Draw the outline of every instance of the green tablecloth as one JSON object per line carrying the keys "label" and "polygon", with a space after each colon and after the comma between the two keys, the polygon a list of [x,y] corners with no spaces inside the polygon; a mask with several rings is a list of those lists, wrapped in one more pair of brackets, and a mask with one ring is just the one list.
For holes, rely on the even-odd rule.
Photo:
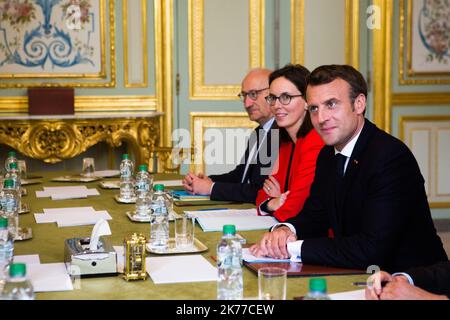
{"label": "green tablecloth", "polygon": [[[27,196],[23,197],[23,201],[30,205],[31,212],[20,216],[20,225],[24,227],[31,227],[33,231],[33,239],[15,243],[15,255],[39,254],[41,263],[48,263],[63,262],[64,240],[68,238],[89,236],[93,226],[71,227],[58,228],[56,223],[44,224],[36,224],[33,213],[42,213],[44,208],[91,206],[96,210],[107,210],[113,219],[109,221],[112,232],[111,241],[113,245],[122,245],[124,238],[134,232],[142,233],[149,237],[149,223],[136,223],[129,220],[125,214],[126,211],[134,210],[134,204],[118,204],[113,197],[119,190],[102,189],[97,181],[84,184],[89,188],[97,188],[101,196],[91,196],[86,199],[60,200],[53,201],[49,198],[36,198],[36,190],[43,190],[43,186],[53,186],[78,185],[83,183],[51,182],[50,178],[63,174],[59,173],[45,173],[44,183],[25,186],[28,192]],[[48,292],[36,294],[36,299],[163,299],[179,300],[200,299],[216,299],[216,282],[204,282],[155,285],[150,278],[144,281],[127,282],[120,276],[114,277],[81,279],[81,288],[65,292]],[[355,281],[363,281],[367,278],[366,274],[355,276],[337,276],[327,277],[329,293],[359,289],[351,284]],[[221,232],[210,232],[206,233],[197,225],[195,230],[197,238],[210,249],[202,254],[213,264],[215,263],[211,256],[215,255],[215,247],[221,236]],[[288,278],[287,291],[287,299],[307,294],[308,278]],[[258,285],[256,274],[244,267],[244,298],[256,298]],[[261,236],[263,231],[239,232],[246,238],[248,243],[255,243]],[[206,206],[190,207],[175,207],[175,211],[180,213],[184,210],[192,210],[204,208]],[[175,175],[156,175],[155,179],[171,179],[180,178]],[[232,205],[233,208],[252,208],[247,204]],[[173,223],[170,223],[171,236],[173,234]],[[230,205],[214,206],[215,207],[230,207]],[[180,269],[187,266],[179,265]]]}

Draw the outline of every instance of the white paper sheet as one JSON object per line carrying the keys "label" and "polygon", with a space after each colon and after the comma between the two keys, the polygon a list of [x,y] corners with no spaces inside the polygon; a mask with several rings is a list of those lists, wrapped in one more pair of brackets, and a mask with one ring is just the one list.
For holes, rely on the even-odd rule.
{"label": "white paper sheet", "polygon": [[153,181],[153,185],[160,184],[162,184],[166,187],[175,186],[182,186],[182,181],[181,179],[179,180],[155,180]]}
{"label": "white paper sheet", "polygon": [[183,211],[188,214],[189,214],[198,218],[219,217],[231,218],[238,217],[254,217],[258,216],[257,212],[258,211],[254,208],[250,209],[227,209],[209,210],[187,211]]}
{"label": "white paper sheet", "polygon": [[46,214],[50,214],[54,213],[61,214],[72,214],[70,213],[76,214],[81,212],[86,213],[95,213],[95,209],[92,207],[69,207],[67,208],[44,208],[43,211]]}
{"label": "white paper sheet", "polygon": [[243,260],[247,261],[248,262],[271,262],[275,263],[280,262],[290,262],[290,259],[276,259],[265,257],[255,257],[255,256],[251,254],[249,248],[243,248],[242,250]]}
{"label": "white paper sheet", "polygon": [[[217,269],[201,255],[178,255],[176,256],[152,257],[146,258],[146,264],[147,272],[155,284],[170,283],[199,282],[210,281],[217,281]],[[181,266],[189,266],[188,268],[184,268]]]}
{"label": "white paper sheet", "polygon": [[84,186],[64,186],[62,187],[44,187],[44,191],[36,191],[36,197],[40,198],[43,197],[50,197],[54,200],[74,199],[81,198],[86,198],[87,196],[98,195],[100,194],[96,188],[91,188],[89,189]]}
{"label": "white paper sheet", "polygon": [[18,255],[13,257],[13,262],[16,263],[35,264],[40,264],[40,259],[38,254],[34,254],[32,255]]}
{"label": "white paper sheet", "polygon": [[365,297],[365,289],[361,289],[361,290],[350,291],[346,292],[342,292],[333,294],[329,294],[330,299],[333,300],[366,300]]}
{"label": "white paper sheet", "polygon": [[94,176],[99,177],[112,177],[120,175],[120,171],[118,170],[99,170],[94,172]]}
{"label": "white paper sheet", "polygon": [[251,216],[247,217],[244,216],[240,217],[214,217],[198,218],[196,219],[202,228],[204,232],[222,231],[224,225],[231,223],[235,225],[237,231],[262,230],[267,230],[278,222],[275,218],[266,216]]}
{"label": "white paper sheet", "polygon": [[73,290],[73,286],[69,275],[67,271],[64,263],[51,263],[49,264],[27,264],[27,275],[31,282],[33,286],[35,292],[62,291],[66,291]]}
{"label": "white paper sheet", "polygon": [[112,220],[112,218],[107,211],[98,211],[95,213],[82,213],[74,215],[64,215],[57,217],[56,224],[57,222],[58,227],[82,226],[85,225],[95,225],[96,222],[101,219]]}

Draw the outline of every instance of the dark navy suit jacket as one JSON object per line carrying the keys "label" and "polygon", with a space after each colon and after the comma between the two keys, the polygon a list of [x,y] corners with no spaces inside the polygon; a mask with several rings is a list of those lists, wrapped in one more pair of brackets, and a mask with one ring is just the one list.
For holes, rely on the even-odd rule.
{"label": "dark navy suit jacket", "polygon": [[[311,193],[302,210],[297,216],[286,221],[295,225],[298,239],[304,239],[301,250],[301,257],[304,263],[340,267],[365,269],[372,264],[390,272],[403,271],[411,267],[424,266],[448,260],[441,241],[434,228],[424,187],[424,180],[414,156],[404,143],[381,130],[366,119],[362,130],[349,161],[339,193],[339,201],[336,201],[336,164],[334,147],[326,146],[322,149],[318,157],[315,176],[311,189]],[[334,238],[327,237],[329,227],[333,230]]]}

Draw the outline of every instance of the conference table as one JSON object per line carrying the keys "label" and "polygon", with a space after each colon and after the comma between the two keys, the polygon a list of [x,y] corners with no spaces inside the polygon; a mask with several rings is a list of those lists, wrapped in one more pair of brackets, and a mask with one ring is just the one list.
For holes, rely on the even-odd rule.
{"label": "conference table", "polygon": [[[44,208],[78,207],[91,206],[96,210],[107,210],[113,219],[108,221],[111,228],[112,234],[109,238],[112,245],[117,246],[123,245],[124,238],[136,232],[144,234],[148,239],[150,230],[149,223],[132,222],[126,215],[126,211],[134,211],[134,204],[122,204],[115,201],[114,196],[120,191],[116,189],[104,189],[100,187],[99,181],[86,183],[74,182],[54,182],[50,180],[57,176],[71,174],[66,172],[34,173],[43,176],[41,184],[26,185],[27,193],[21,200],[30,205],[30,212],[20,215],[20,227],[32,227],[33,239],[15,242],[15,255],[39,254],[41,263],[55,263],[64,261],[64,239],[90,236],[93,225],[73,227],[59,227],[54,223],[37,224],[34,217],[34,213],[42,213]],[[36,292],[36,299],[55,299],[70,300],[79,299],[90,300],[97,299],[110,300],[117,299],[204,300],[216,300],[216,282],[204,282],[165,284],[154,284],[149,276],[146,280],[132,281],[126,282],[120,274],[116,276],[92,278],[82,278],[79,288],[72,291],[54,292]],[[36,198],[36,191],[43,190],[43,186],[74,186],[85,185],[89,188],[97,188],[100,196],[89,196],[83,199],[55,200],[48,198]],[[354,286],[352,282],[363,281],[367,279],[367,274],[351,275],[327,276],[328,293],[333,293],[361,289]],[[215,265],[216,246],[221,236],[221,232],[203,232],[198,223],[195,228],[195,236],[208,247],[207,251],[201,253],[211,264]],[[287,299],[306,295],[308,290],[309,277],[288,277],[287,284]],[[244,298],[249,299],[257,299],[258,293],[258,274],[243,266]],[[264,232],[262,229],[255,231],[239,231],[249,244],[258,241]],[[251,204],[221,204],[213,206],[214,208],[253,208]],[[180,207],[174,206],[174,210],[180,215],[185,210],[193,210],[211,208],[212,206],[204,206]],[[180,175],[168,174],[154,174],[155,180],[163,180],[180,179]],[[174,226],[170,221],[170,234],[173,238]],[[190,267],[180,264],[179,269]],[[111,180],[119,178],[108,178],[104,180]]]}

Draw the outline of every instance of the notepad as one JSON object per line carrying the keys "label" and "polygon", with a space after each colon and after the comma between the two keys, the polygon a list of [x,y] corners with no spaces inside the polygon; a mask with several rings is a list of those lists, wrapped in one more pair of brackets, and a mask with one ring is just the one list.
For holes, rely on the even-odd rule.
{"label": "notepad", "polygon": [[178,255],[176,256],[152,257],[146,258],[146,264],[147,272],[155,284],[174,283],[196,282],[217,281],[217,269],[201,255]]}
{"label": "notepad", "polygon": [[190,194],[184,190],[173,190],[171,193],[174,199],[181,201],[185,201],[208,200],[210,199],[209,195],[204,195],[194,194],[196,195]]}
{"label": "notepad", "polygon": [[267,230],[279,221],[270,216],[258,216],[256,209],[231,209],[227,210],[219,210],[197,211],[184,211],[194,216],[204,232],[222,231],[223,225],[230,224],[234,224],[237,231],[262,230]]}

